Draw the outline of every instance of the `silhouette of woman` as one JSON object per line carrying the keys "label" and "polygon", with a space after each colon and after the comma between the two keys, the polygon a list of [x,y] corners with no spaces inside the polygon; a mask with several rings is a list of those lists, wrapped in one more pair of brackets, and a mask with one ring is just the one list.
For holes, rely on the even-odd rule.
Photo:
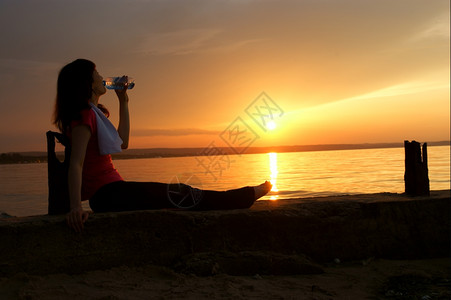
{"label": "silhouette of woman", "polygon": [[70,204],[70,210],[66,217],[68,225],[77,232],[81,231],[85,222],[88,218],[89,212],[83,210],[81,203],[87,199],[92,210],[96,212],[142,210],[168,208],[180,208],[196,210],[205,210],[247,208],[251,207],[256,200],[270,191],[272,185],[267,181],[260,185],[225,191],[202,190],[183,184],[170,184],[154,182],[137,182],[125,181],[114,167],[110,154],[128,148],[130,127],[127,88],[127,76],[123,77],[123,89],[115,90],[119,103],[119,123],[117,131],[108,119],[109,112],[99,101],[100,96],[106,93],[102,77],[98,72],[94,63],[84,59],[77,59],[62,68],[58,77],[56,102],[53,119],[53,123],[58,127],[60,131],[70,139],[71,149],[68,177],[68,181]]}

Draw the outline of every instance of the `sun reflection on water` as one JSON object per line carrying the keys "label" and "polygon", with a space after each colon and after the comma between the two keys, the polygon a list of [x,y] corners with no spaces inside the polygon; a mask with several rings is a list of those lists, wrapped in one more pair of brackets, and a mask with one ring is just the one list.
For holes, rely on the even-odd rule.
{"label": "sun reflection on water", "polygon": [[[277,165],[277,153],[273,152],[269,153],[268,152],[269,157],[270,167],[270,181],[272,185],[271,193],[277,193],[279,191],[276,183],[277,183],[278,168]],[[270,198],[272,200],[277,200],[279,196],[276,194],[275,195],[271,195]]]}

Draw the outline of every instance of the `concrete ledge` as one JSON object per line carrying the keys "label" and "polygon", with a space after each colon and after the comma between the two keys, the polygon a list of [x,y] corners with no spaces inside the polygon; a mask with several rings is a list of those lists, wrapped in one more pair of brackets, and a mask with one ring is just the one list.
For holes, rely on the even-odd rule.
{"label": "concrete ledge", "polygon": [[20,272],[32,274],[46,274],[63,272],[69,274],[124,265],[153,264],[171,266],[188,254],[223,251],[235,253],[245,251],[267,251],[273,253],[305,255],[320,263],[331,261],[336,258],[343,260],[357,260],[370,258],[417,259],[450,256],[450,190],[432,192],[430,197],[411,197],[389,193],[271,201],[259,201],[249,210],[239,210],[198,212],[167,210],[92,214],[86,224],[82,234],[73,233],[66,225],[64,216],[41,216],[0,219],[0,276],[8,276]]}

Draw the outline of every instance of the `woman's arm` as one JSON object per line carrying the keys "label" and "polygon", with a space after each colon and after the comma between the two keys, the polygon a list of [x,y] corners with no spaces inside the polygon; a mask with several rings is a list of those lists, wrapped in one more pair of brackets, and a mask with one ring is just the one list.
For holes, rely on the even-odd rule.
{"label": "woman's arm", "polygon": [[129,115],[128,102],[128,98],[127,96],[127,101],[121,101],[120,99],[119,120],[118,132],[123,142],[121,146],[122,149],[127,149],[128,147],[129,142],[130,122]]}
{"label": "woman's arm", "polygon": [[81,232],[83,228],[83,224],[88,218],[89,212],[83,211],[81,203],[81,194],[82,176],[83,164],[88,143],[91,136],[91,132],[88,126],[84,125],[74,126],[72,130],[72,146],[71,153],[68,176],[68,183],[70,202],[70,212],[67,214],[66,219],[69,226],[77,232]]}
{"label": "woman's arm", "polygon": [[[130,125],[129,110],[128,105],[129,99],[127,94],[128,84],[125,84],[123,90],[115,90],[119,100],[119,119],[118,132],[123,142],[121,146],[122,149],[128,149],[129,139]],[[125,82],[127,82],[127,78],[125,78]]]}

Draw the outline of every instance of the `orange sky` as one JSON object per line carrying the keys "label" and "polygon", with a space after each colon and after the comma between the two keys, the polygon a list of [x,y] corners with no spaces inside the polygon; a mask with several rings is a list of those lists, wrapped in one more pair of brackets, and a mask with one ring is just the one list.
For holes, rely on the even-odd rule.
{"label": "orange sky", "polygon": [[[238,117],[258,136],[251,146],[351,143],[400,142],[408,138],[424,142],[450,139],[449,40],[449,1],[409,0],[392,1],[332,0],[267,1],[247,0],[215,1],[204,0],[194,1],[99,0],[89,1],[0,1],[0,24],[2,39],[0,56],[0,152],[45,150],[45,130],[53,129],[50,120],[54,100],[57,73],[63,65],[79,57],[92,59],[103,76],[129,75],[136,79],[136,87],[129,92],[132,123],[130,148],[162,147],[203,147],[214,141],[219,146],[227,146],[223,133]],[[264,132],[246,113],[246,109],[264,91],[284,113],[274,118],[276,129]],[[117,124],[117,103],[114,93],[110,92],[100,100],[110,108],[113,123]]]}

